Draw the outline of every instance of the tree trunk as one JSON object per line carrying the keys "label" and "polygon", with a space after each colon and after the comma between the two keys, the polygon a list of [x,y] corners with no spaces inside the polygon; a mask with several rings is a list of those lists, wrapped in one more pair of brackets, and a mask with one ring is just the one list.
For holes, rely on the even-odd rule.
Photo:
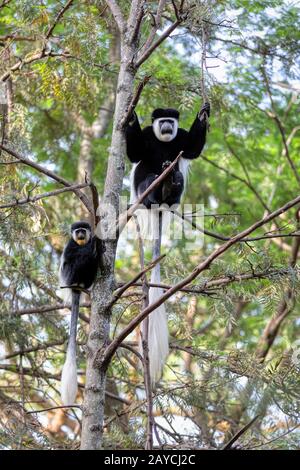
{"label": "tree trunk", "polygon": [[[84,398],[81,445],[82,450],[88,449],[95,450],[101,449],[103,429],[105,392],[106,370],[100,367],[94,368],[94,359],[98,350],[104,350],[109,341],[109,334],[111,311],[110,304],[114,287],[114,268],[117,240],[109,238],[108,229],[108,211],[103,209],[103,204],[100,208],[101,222],[101,234],[105,241],[106,250],[103,257],[103,272],[99,276],[94,286],[91,301],[91,314],[90,329],[87,347],[87,360],[86,383]],[[121,125],[121,121],[127,110],[132,99],[135,71],[131,66],[137,47],[135,43],[131,43],[126,39],[128,35],[123,35],[121,42],[121,61],[118,79],[112,139],[105,185],[103,203],[113,208],[118,216],[119,197],[122,187],[124,173],[125,135]]]}

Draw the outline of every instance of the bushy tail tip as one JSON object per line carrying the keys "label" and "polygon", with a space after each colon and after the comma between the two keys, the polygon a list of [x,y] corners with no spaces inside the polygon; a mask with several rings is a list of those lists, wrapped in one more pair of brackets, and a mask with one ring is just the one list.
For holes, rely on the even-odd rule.
{"label": "bushy tail tip", "polygon": [[71,405],[75,402],[77,394],[78,389],[77,382],[77,372],[76,357],[76,353],[74,349],[68,349],[65,363],[63,367],[61,378],[61,400],[64,405]]}
{"label": "bushy tail tip", "polygon": [[[168,327],[167,316],[164,305],[162,304],[149,315],[149,326],[148,341],[149,351],[150,373],[151,382],[153,386],[160,378],[162,374],[163,368],[169,353]],[[149,295],[149,303],[151,304],[157,300],[163,293],[162,289],[158,288],[150,288]]]}

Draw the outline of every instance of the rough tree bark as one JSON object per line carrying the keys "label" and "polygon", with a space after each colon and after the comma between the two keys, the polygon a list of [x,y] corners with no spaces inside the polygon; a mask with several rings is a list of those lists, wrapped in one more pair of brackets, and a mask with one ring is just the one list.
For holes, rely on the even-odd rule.
{"label": "rough tree bark", "polygon": [[106,204],[114,209],[117,214],[124,173],[125,137],[121,122],[127,111],[133,96],[134,79],[136,71],[132,65],[138,46],[138,37],[136,33],[137,20],[141,15],[144,0],[136,0],[131,3],[131,8],[127,23],[126,24],[121,12],[114,1],[107,3],[119,27],[121,38],[121,60],[117,86],[116,101],[111,146],[106,177],[103,201],[100,208],[101,220],[101,232],[104,239],[106,250],[103,257],[103,271],[96,281],[91,298],[91,311],[90,330],[87,345],[87,359],[86,384],[84,397],[81,442],[81,450],[90,449],[94,450],[101,449],[102,441],[106,372],[106,368],[95,368],[93,364],[96,352],[100,349],[104,349],[108,345],[111,310],[111,303],[114,286],[114,268],[117,240],[109,238],[108,230],[108,212],[102,205]]}

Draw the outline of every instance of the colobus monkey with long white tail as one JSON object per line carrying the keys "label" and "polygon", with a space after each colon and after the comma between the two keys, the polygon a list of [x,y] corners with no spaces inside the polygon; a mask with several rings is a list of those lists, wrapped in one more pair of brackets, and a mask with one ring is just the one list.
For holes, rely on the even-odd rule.
{"label": "colobus monkey with long white tail", "polygon": [[65,363],[63,367],[61,379],[61,397],[63,405],[70,405],[74,403],[77,393],[77,376],[76,353],[76,337],[80,298],[81,293],[78,288],[89,289],[92,285],[96,276],[99,262],[96,237],[92,237],[91,227],[89,223],[80,221],[72,224],[71,229],[71,237],[65,247],[61,258],[60,269],[60,283],[61,287],[68,287],[71,291],[71,318],[69,338]]}
{"label": "colobus monkey with long white tail", "polygon": [[[210,113],[210,104],[206,102],[197,115],[189,131],[178,127],[179,113],[176,109],[155,109],[152,114],[152,125],[141,129],[137,115],[133,113],[126,128],[126,134],[127,154],[130,161],[134,164],[131,175],[131,204],[135,201],[177,156],[183,150],[182,156],[174,168],[160,185],[155,188],[143,201],[144,206],[148,209],[153,205],[167,204],[169,206],[180,203],[181,197],[185,188],[189,164],[191,160],[199,156],[205,144],[208,120]],[[149,323],[149,334],[148,338],[151,380],[154,385],[160,378],[165,361],[169,352],[168,339],[168,328],[165,307],[162,305],[150,314]],[[160,253],[162,222],[161,218],[164,213],[159,213],[156,209],[157,217],[156,230],[154,234],[153,257],[158,257]],[[154,287],[149,290],[149,301],[153,304],[162,294],[162,289]],[[151,283],[160,284],[160,268],[157,264],[152,271],[151,278]]]}

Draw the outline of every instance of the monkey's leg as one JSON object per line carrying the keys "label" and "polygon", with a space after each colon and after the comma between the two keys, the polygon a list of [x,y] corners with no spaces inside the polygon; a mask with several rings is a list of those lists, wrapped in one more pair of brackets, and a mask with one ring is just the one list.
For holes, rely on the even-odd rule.
{"label": "monkey's leg", "polygon": [[174,204],[178,204],[180,202],[180,198],[184,188],[184,179],[182,173],[179,171],[175,171],[175,169],[172,173],[172,180],[167,181],[164,183],[163,190],[164,202],[170,206]]}
{"label": "monkey's leg", "polygon": [[[161,191],[161,185],[160,185],[156,188],[143,200],[143,204],[145,205],[147,209],[151,208],[152,203],[153,204],[161,204],[162,200]],[[138,191],[137,191],[139,196],[149,187],[158,176],[157,174],[151,173],[151,174],[147,176],[147,178],[140,183],[138,187]]]}
{"label": "monkey's leg", "polygon": [[[162,201],[163,203],[167,203],[167,199],[171,196],[173,189],[174,181],[175,169],[173,168],[168,175],[167,175],[162,184]],[[169,161],[165,161],[162,166],[162,171],[163,171],[173,162]]]}

